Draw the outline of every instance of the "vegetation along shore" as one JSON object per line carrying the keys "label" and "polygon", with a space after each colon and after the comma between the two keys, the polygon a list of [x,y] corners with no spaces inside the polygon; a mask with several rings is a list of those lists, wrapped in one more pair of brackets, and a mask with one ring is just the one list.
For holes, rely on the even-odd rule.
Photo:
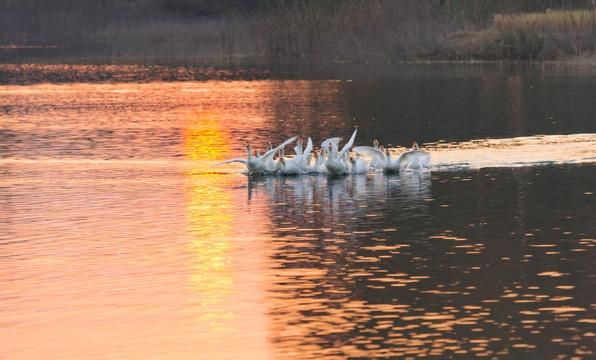
{"label": "vegetation along shore", "polygon": [[547,61],[589,60],[594,57],[596,45],[596,14],[594,0],[576,0],[517,1],[509,0],[431,0],[421,1],[399,0],[157,0],[30,0],[26,1],[0,0],[0,63],[70,63],[193,64],[212,61],[237,61],[245,59],[298,59],[324,61],[374,62],[436,60],[463,61]]}

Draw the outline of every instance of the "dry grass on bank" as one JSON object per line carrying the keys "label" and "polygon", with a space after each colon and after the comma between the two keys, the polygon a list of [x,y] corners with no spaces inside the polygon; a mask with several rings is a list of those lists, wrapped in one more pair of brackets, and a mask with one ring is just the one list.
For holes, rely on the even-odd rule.
{"label": "dry grass on bank", "polygon": [[533,31],[545,33],[552,32],[556,33],[579,34],[585,34],[593,31],[596,23],[596,11],[590,10],[578,10],[574,11],[551,11],[543,13],[515,14],[506,15],[498,14],[494,16],[493,30],[504,32],[509,31]]}
{"label": "dry grass on bank", "polygon": [[578,10],[574,11],[554,11],[542,13],[516,14],[496,14],[492,23],[487,29],[480,31],[460,31],[447,35],[445,39],[438,42],[436,56],[443,57],[453,60],[506,60],[519,61],[530,60],[535,61],[567,59],[571,57],[585,57],[594,56],[596,49],[596,12],[592,10]]}
{"label": "dry grass on bank", "polygon": [[592,10],[578,10],[576,11],[555,11],[544,13],[539,13],[512,15],[496,15],[488,37],[488,41],[485,48],[486,56],[490,57],[515,60],[552,60],[572,56],[593,56],[596,49],[596,12]]}
{"label": "dry grass on bank", "polygon": [[457,28],[452,18],[441,16],[438,2],[431,1],[417,2],[406,0],[390,0],[346,1],[342,3],[334,0],[323,0],[314,2],[281,3],[266,13],[257,14],[254,18],[251,28],[252,45],[264,55],[272,57],[292,57],[347,61],[379,60],[384,61],[403,57],[415,56],[417,49],[433,43],[438,36]]}

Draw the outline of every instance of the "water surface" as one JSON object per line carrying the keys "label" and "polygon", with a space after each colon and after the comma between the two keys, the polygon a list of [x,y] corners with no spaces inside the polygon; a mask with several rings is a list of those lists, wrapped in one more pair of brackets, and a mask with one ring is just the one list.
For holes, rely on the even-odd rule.
{"label": "water surface", "polygon": [[[594,185],[596,152],[594,78],[493,72],[484,75],[440,72],[432,76],[392,79],[365,76],[338,80],[287,80],[119,83],[73,83],[0,86],[0,320],[3,328],[0,358],[243,359],[442,358],[593,358],[596,350]],[[318,175],[247,177],[238,165],[209,168],[215,162],[243,155],[247,139],[260,149],[268,139],[277,144],[293,135],[312,136],[316,144],[333,135],[348,138],[356,125],[359,129],[356,145],[370,145],[374,137],[397,153],[417,140],[432,155],[433,170],[390,175],[379,173],[332,178]]]}

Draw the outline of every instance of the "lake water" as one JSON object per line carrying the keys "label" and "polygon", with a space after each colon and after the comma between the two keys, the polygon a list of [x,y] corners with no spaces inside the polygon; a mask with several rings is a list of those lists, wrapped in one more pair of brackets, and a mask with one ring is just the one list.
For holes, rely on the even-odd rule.
{"label": "lake water", "polygon": [[[354,71],[290,76],[282,79],[210,81],[74,82],[0,85],[0,359],[350,359],[381,358],[593,359],[596,355],[596,201],[596,73],[461,65],[410,65],[371,67]],[[432,170],[391,175],[380,173],[335,177],[304,175],[290,177],[245,175],[241,163],[210,168],[217,161],[244,156],[246,140],[262,150],[270,139],[275,145],[294,135],[311,136],[316,144],[333,135],[348,139],[356,125],[359,130],[355,145],[371,145],[374,138],[397,154],[416,141],[431,155]]]}

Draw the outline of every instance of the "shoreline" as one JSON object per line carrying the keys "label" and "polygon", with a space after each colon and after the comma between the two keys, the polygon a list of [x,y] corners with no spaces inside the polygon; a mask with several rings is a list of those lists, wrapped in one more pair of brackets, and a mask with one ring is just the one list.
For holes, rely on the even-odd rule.
{"label": "shoreline", "polygon": [[244,59],[240,61],[218,61],[213,59],[192,64],[184,63],[166,65],[148,64],[98,64],[52,63],[0,64],[0,85],[29,85],[45,83],[125,83],[215,81],[293,80],[299,79],[320,80],[351,80],[361,78],[409,78],[413,76],[425,76],[438,70],[453,69],[453,76],[458,76],[460,70],[465,70],[466,76],[518,76],[522,73],[556,76],[596,76],[596,58],[577,61],[462,61],[428,60],[381,62],[351,62],[315,61],[306,63],[294,64],[287,62],[273,64]]}
{"label": "shoreline", "polygon": [[168,54],[154,55],[140,53],[124,55],[105,55],[99,54],[104,50],[101,46],[94,48],[90,43],[86,53],[79,53],[70,46],[43,45],[9,44],[0,46],[0,65],[79,65],[102,66],[122,65],[141,66],[169,66],[173,67],[184,66],[194,67],[198,66],[219,67],[224,65],[231,66],[241,66],[246,64],[257,65],[269,68],[279,64],[352,64],[356,65],[371,64],[546,64],[591,65],[596,66],[596,53],[591,55],[565,55],[555,59],[537,59],[483,58],[471,56],[462,58],[456,58],[447,50],[433,56],[394,57],[385,59],[374,55],[369,58],[364,57],[355,59],[319,56],[271,56],[264,54],[236,54],[232,56],[204,56],[185,53],[184,48],[178,48]]}

